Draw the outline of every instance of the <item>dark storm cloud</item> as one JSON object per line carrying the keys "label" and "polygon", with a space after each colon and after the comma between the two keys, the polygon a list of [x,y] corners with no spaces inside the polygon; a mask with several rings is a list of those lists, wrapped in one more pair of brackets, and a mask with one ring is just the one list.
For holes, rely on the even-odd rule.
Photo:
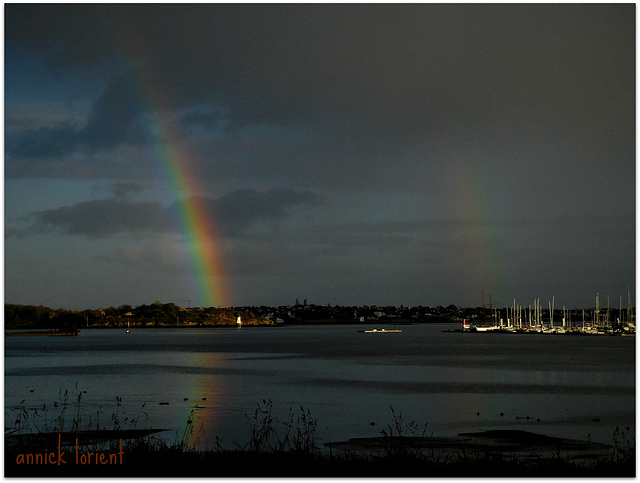
{"label": "dark storm cloud", "polygon": [[140,184],[131,182],[124,182],[122,183],[114,183],[112,190],[115,197],[119,199],[123,198],[127,198],[131,193],[137,193],[143,191],[144,187]]}
{"label": "dark storm cloud", "polygon": [[132,127],[140,113],[137,100],[128,82],[122,78],[111,80],[103,94],[93,106],[86,124],[79,134],[80,142],[94,148],[112,148],[128,140],[132,134]]}
{"label": "dark storm cloud", "polygon": [[[330,5],[166,5],[50,6],[7,5],[7,45],[24,42],[72,63],[83,64],[123,56],[142,68],[151,81],[170,86],[168,100],[181,103],[210,101],[222,103],[234,124],[312,121],[329,118],[333,121],[355,120],[394,125],[399,130],[417,130],[467,114],[490,123],[509,117],[511,121],[554,120],[555,115],[587,108],[581,102],[593,103],[590,97],[610,85],[611,78],[633,79],[633,53],[617,47],[634,39],[634,19],[628,13],[632,5]],[[634,91],[625,82],[607,92],[613,98],[627,98]],[[629,60],[627,70],[621,72],[621,61]],[[128,48],[113,49],[119,41]]]}
{"label": "dark storm cloud", "polygon": [[[82,142],[90,148],[105,148],[140,138],[134,131],[137,104],[124,79],[135,80],[152,101],[166,109],[187,110],[180,119],[187,125],[202,128],[200,164],[219,176],[242,162],[255,166],[256,173],[281,171],[294,183],[313,175],[319,184],[343,186],[346,180],[364,187],[389,178],[390,164],[411,182],[425,175],[427,168],[443,169],[452,146],[486,152],[485,161],[499,168],[509,164],[524,148],[518,140],[529,139],[566,157],[578,151],[614,163],[633,156],[634,51],[620,47],[634,43],[633,5],[382,5],[176,5],[12,5],[6,5],[7,47],[23,45],[48,53],[52,68],[89,68],[101,62],[133,67],[111,83],[94,105],[85,126],[74,133],[60,127],[60,143],[52,133],[24,133],[21,142],[9,141],[10,153],[56,153]],[[276,124],[311,134],[305,139],[284,133],[276,152],[263,149],[245,132]],[[546,157],[535,160],[543,168],[554,164]],[[276,146],[277,135],[268,144]],[[241,160],[234,154],[249,154]]]}
{"label": "dark storm cloud", "polygon": [[180,118],[180,123],[187,128],[192,127],[198,127],[211,129],[219,127],[221,122],[223,122],[223,113],[210,107],[209,108],[190,111],[184,114]]}
{"label": "dark storm cloud", "polygon": [[44,4],[40,5],[17,4],[5,7],[5,46],[9,48],[20,46],[45,52],[49,57],[48,65],[51,69],[64,68],[78,64],[93,65],[111,58],[109,37],[110,33],[105,27],[104,20],[110,10],[110,6],[104,5],[96,7],[87,4],[63,5]]}
{"label": "dark storm cloud", "polygon": [[295,208],[309,208],[321,204],[321,197],[314,193],[285,188],[276,188],[263,193],[254,190],[244,189],[235,191],[221,198],[214,200],[212,208],[214,215],[213,219],[223,226],[231,227],[239,225],[241,226],[259,220],[278,220],[284,218]]}
{"label": "dark storm cloud", "polygon": [[36,220],[33,226],[27,230],[44,233],[56,230],[72,235],[82,235],[92,238],[102,238],[124,233],[150,232],[165,231],[170,225],[170,219],[159,203],[150,202],[133,202],[117,199],[109,199],[83,202],[71,206],[38,212],[33,214]]}
{"label": "dark storm cloud", "polygon": [[[36,220],[30,227],[23,230],[11,228],[7,231],[7,235],[14,236],[31,233],[46,233],[56,231],[72,235],[83,235],[90,238],[105,238],[120,234],[143,233],[168,233],[176,231],[177,227],[172,217],[172,213],[179,213],[185,201],[175,202],[168,208],[157,202],[137,202],[126,199],[126,193],[139,190],[139,186],[132,183],[114,185],[114,192],[117,198],[82,202],[69,206],[37,212],[31,215]],[[310,208],[320,203],[320,197],[314,193],[284,188],[278,188],[263,192],[245,189],[235,191],[216,199],[202,197],[198,202],[207,208],[209,218],[213,220],[219,233],[224,236],[237,236],[240,232],[253,224],[265,221],[272,222],[284,219],[296,208]],[[195,200],[187,200],[186,204],[192,204]]]}
{"label": "dark storm cloud", "polygon": [[[188,168],[198,185],[178,197],[196,196],[216,224],[237,290],[251,299],[257,292],[277,303],[299,288],[356,300],[404,300],[405,290],[420,304],[431,287],[457,304],[476,299],[482,282],[465,278],[471,265],[477,274],[532,298],[555,283],[578,299],[593,287],[597,276],[627,284],[634,273],[635,145],[635,4],[6,4],[5,13],[6,86],[5,171],[9,195],[7,237],[46,232],[87,235],[88,240],[74,240],[87,254],[99,250],[96,238],[129,233],[139,242],[136,249],[114,248],[114,260],[137,260],[141,268],[167,252],[166,270],[182,265],[183,238],[176,236],[178,201],[162,180],[167,160]],[[11,239],[7,259],[23,260],[27,245]],[[105,182],[114,183],[111,199],[87,202]],[[150,250],[158,238],[166,239],[162,247]],[[31,184],[44,190],[20,191]]]}
{"label": "dark storm cloud", "polygon": [[275,188],[265,192],[261,192],[250,189],[240,189],[216,199],[201,197],[197,200],[190,200],[186,203],[191,205],[196,202],[206,208],[219,234],[223,236],[235,237],[243,233],[246,228],[264,222],[276,222],[292,215],[294,211],[300,209],[307,210],[317,206],[322,203],[322,197],[310,191],[303,191],[286,188]]}
{"label": "dark storm cloud", "polygon": [[16,134],[7,133],[6,138],[5,153],[10,160],[29,158],[47,158],[70,154],[74,149],[79,139],[79,132],[76,127],[67,124],[62,126],[52,127],[41,127],[20,132]]}
{"label": "dark storm cloud", "polygon": [[12,158],[53,158],[65,155],[69,155],[80,149],[98,150],[103,149],[113,149],[125,142],[135,140],[140,140],[143,134],[135,129],[135,122],[141,113],[137,108],[137,102],[129,85],[121,77],[110,81],[102,95],[94,104],[84,126],[79,127],[65,123],[56,127],[42,127],[33,129],[21,129],[14,133],[8,132],[6,154]]}
{"label": "dark storm cloud", "polygon": [[[526,223],[515,219],[499,222],[468,219],[453,219],[436,221],[418,220],[360,223],[339,223],[313,227],[249,239],[236,240],[227,251],[227,268],[231,274],[270,277],[277,277],[278,283],[305,284],[314,292],[326,284],[326,292],[347,301],[357,295],[368,301],[374,292],[393,301],[410,295],[420,301],[426,286],[432,286],[435,293],[446,295],[449,290],[461,290],[459,279],[471,282],[472,304],[479,303],[481,288],[489,289],[491,283],[513,283],[501,303],[515,298],[527,300],[535,293],[555,293],[576,301],[584,296],[584,285],[578,282],[583,278],[592,278],[586,284],[616,287],[634,279],[634,259],[627,256],[634,251],[634,234],[624,227],[634,224],[634,216],[612,216],[595,224],[590,216],[569,217],[551,215],[546,219]],[[486,269],[514,282],[491,278]],[[534,232],[534,243],[528,242]],[[576,280],[567,287],[567,280]]]}

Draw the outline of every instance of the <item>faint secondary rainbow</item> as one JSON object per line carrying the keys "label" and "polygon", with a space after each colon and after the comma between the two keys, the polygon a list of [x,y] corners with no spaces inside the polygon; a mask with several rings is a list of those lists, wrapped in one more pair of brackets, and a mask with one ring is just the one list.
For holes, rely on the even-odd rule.
{"label": "faint secondary rainbow", "polygon": [[[448,153],[446,177],[449,181],[448,185],[454,187],[450,203],[448,216],[461,221],[459,236],[460,245],[457,255],[461,257],[464,266],[468,267],[468,278],[461,280],[464,290],[472,300],[480,301],[483,291],[488,305],[490,294],[498,298],[505,295],[506,280],[501,256],[497,253],[499,238],[495,225],[496,220],[491,211],[490,191],[492,186],[483,170],[484,161],[474,154],[458,149],[450,149]],[[500,305],[505,303],[504,299],[499,301]]]}

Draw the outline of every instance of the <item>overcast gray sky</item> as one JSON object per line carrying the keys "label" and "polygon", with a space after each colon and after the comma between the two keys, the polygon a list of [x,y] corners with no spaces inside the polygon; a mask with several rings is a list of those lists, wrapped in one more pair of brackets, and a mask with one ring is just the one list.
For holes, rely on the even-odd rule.
{"label": "overcast gray sky", "polygon": [[[317,304],[439,305],[480,306],[483,291],[501,306],[556,298],[556,306],[587,307],[609,294],[615,308],[629,286],[635,298],[635,4],[443,4],[369,5],[87,4],[54,5],[5,4],[5,302],[80,309],[174,301],[182,305],[281,305],[304,299]],[[215,257],[197,256],[202,248],[214,248]]]}

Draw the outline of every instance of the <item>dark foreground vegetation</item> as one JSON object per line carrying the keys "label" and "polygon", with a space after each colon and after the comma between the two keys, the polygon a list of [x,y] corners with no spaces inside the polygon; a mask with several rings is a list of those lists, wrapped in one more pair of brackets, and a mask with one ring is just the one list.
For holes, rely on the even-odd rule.
{"label": "dark foreground vegetation", "polygon": [[600,461],[589,463],[576,463],[553,457],[534,460],[521,460],[490,455],[478,457],[464,457],[449,461],[434,461],[427,457],[419,457],[415,455],[342,455],[320,456],[302,452],[291,451],[267,454],[244,451],[217,451],[199,452],[143,445],[127,448],[123,465],[84,465],[70,464],[59,466],[34,465],[19,467],[7,456],[5,466],[5,477],[339,477],[604,477],[635,477],[635,464],[631,462]]}
{"label": "dark foreground vegetation", "polygon": [[[477,434],[500,433],[500,437],[514,438],[515,446],[511,449],[492,444],[478,446],[452,445],[455,441],[426,435],[426,424],[421,432],[415,422],[406,423],[392,408],[392,422],[382,431],[380,437],[365,439],[367,450],[347,442],[319,445],[315,435],[317,423],[308,410],[290,411],[287,420],[280,421],[273,417],[271,401],[264,401],[246,421],[251,430],[250,440],[243,446],[232,449],[224,449],[217,438],[214,448],[196,449],[203,435],[196,429],[197,424],[190,418],[184,431],[177,433],[172,443],[159,436],[159,429],[120,429],[117,414],[112,419],[112,429],[100,428],[89,431],[78,431],[79,412],[74,413],[71,431],[50,431],[37,433],[17,431],[5,436],[5,477],[635,477],[635,446],[622,434],[614,435],[613,446],[575,441],[582,450],[571,453],[566,443],[571,441],[520,431],[498,431]],[[566,452],[556,446],[562,440]]]}

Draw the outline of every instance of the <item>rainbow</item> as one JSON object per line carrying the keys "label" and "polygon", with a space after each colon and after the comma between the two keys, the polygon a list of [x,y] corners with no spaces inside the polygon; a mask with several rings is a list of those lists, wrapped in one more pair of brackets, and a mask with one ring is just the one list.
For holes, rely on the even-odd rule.
{"label": "rainbow", "polygon": [[153,132],[158,133],[154,144],[156,153],[155,158],[161,169],[159,171],[161,180],[176,197],[178,201],[175,205],[174,216],[185,239],[187,252],[190,263],[190,271],[195,281],[199,304],[206,307],[231,305],[228,288],[223,281],[224,269],[219,240],[213,219],[210,214],[203,197],[197,195],[200,191],[197,179],[190,168],[189,159],[185,148],[180,149],[181,143],[169,133],[178,131],[174,128],[169,129],[169,123],[162,119],[161,115],[155,114],[153,118]]}
{"label": "rainbow", "polygon": [[113,35],[114,47],[121,53],[125,69],[129,74],[127,79],[136,94],[139,111],[146,122],[146,130],[153,147],[150,151],[149,160],[159,182],[178,201],[170,204],[174,220],[185,240],[192,285],[190,291],[197,294],[197,302],[193,305],[205,307],[227,307],[231,305],[230,290],[224,279],[225,269],[223,262],[220,239],[216,230],[215,223],[203,197],[199,195],[202,191],[198,178],[190,163],[191,157],[187,151],[187,143],[182,142],[180,131],[163,111],[163,106],[168,106],[164,93],[153,80],[149,70],[142,68],[140,62],[134,59],[144,59],[143,53],[134,51],[140,45],[144,45],[138,37],[137,28],[125,28],[126,19],[112,17],[105,19],[105,26],[109,31],[121,35]]}
{"label": "rainbow", "polygon": [[[144,152],[151,169],[164,191],[168,193],[168,201],[175,224],[185,241],[185,252],[189,261],[188,271],[191,284],[190,293],[196,294],[198,301],[194,304],[204,307],[231,306],[230,290],[226,282],[220,239],[210,210],[201,194],[203,190],[193,169],[192,160],[181,132],[162,107],[171,105],[167,101],[165,92],[153,77],[152,70],[141,65],[144,59],[144,39],[137,38],[143,33],[134,25],[127,25],[128,17],[113,14],[103,17],[104,38],[112,39],[114,51],[119,52],[126,75],[125,81],[134,93],[134,101],[143,120],[151,147]],[[191,421],[197,438],[201,426],[210,435],[215,433],[221,422],[216,411],[219,378],[206,373],[200,374],[189,374],[174,381],[168,394],[179,409],[172,409],[166,416],[168,422],[180,432],[184,431],[187,421]],[[192,367],[216,367],[220,362],[215,354],[186,354]]]}
{"label": "rainbow", "polygon": [[480,301],[483,289],[487,296],[492,293],[495,301],[505,296],[505,275],[501,257],[498,253],[499,245],[499,235],[495,232],[491,206],[491,189],[496,189],[483,171],[484,162],[474,154],[450,148],[447,154],[447,166],[445,174],[446,186],[452,187],[450,202],[446,208],[445,218],[461,221],[455,236],[460,241],[454,256],[461,257],[467,270],[458,274],[461,292],[470,300]]}

